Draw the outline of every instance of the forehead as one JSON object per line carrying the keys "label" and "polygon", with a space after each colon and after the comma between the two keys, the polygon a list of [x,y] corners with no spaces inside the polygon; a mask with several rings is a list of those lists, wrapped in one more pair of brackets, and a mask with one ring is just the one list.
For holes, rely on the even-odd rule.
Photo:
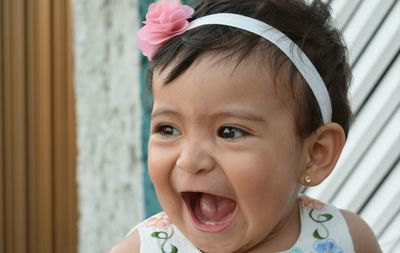
{"label": "forehead", "polygon": [[[155,94],[156,93],[163,90],[172,90],[174,86],[179,86],[178,90],[183,90],[190,87],[200,89],[206,89],[209,82],[213,84],[210,88],[218,89],[228,88],[236,90],[251,92],[253,90],[258,90],[273,87],[273,79],[271,76],[269,68],[265,65],[259,64],[251,57],[247,57],[239,61],[235,58],[219,54],[205,54],[196,59],[187,70],[183,72],[175,79],[166,84],[165,82],[168,78],[169,72],[175,67],[174,63],[169,64],[167,68],[162,71],[156,70],[153,76],[152,88]],[[268,92],[268,96],[273,95]],[[229,93],[227,89],[225,93]],[[266,84],[261,86],[261,83]]]}
{"label": "forehead", "polygon": [[209,54],[199,58],[184,72],[176,79],[166,84],[164,82],[171,67],[166,68],[163,72],[157,71],[154,72],[152,85],[154,97],[154,107],[165,106],[172,106],[176,110],[192,110],[194,113],[197,110],[213,111],[217,107],[239,107],[246,108],[250,110],[261,110],[265,113],[274,110],[278,110],[287,109],[285,99],[277,95],[274,83],[275,79],[271,72],[271,68],[266,64],[262,65],[251,57],[248,57],[239,62],[234,59],[230,59],[222,56]]}
{"label": "forehead", "polygon": [[234,72],[238,69],[239,70],[235,72],[239,72],[245,67],[256,69],[258,73],[265,73],[269,74],[275,71],[271,71],[271,66],[277,65],[274,60],[273,52],[270,50],[263,50],[263,48],[258,47],[253,50],[245,54],[238,49],[234,50],[201,51],[200,53],[191,60],[192,56],[185,56],[181,53],[176,56],[175,58],[170,61],[160,60],[152,65],[151,72],[152,84],[155,80],[160,82],[160,77],[164,83],[168,83],[173,80],[183,75],[186,71],[190,71],[194,69],[198,69],[199,65],[206,68],[222,67],[227,71]]}

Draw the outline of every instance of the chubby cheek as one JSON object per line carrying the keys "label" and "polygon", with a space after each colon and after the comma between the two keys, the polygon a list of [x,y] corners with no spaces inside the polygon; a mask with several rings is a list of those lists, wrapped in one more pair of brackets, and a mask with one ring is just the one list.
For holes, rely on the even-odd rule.
{"label": "chubby cheek", "polygon": [[[266,226],[274,226],[273,223],[279,220],[279,216],[286,215],[290,210],[291,205],[296,194],[297,185],[294,164],[287,163],[266,157],[265,153],[257,156],[251,155],[246,156],[242,154],[241,159],[230,165],[231,168],[227,174],[235,190],[242,212],[250,226],[256,225],[263,221]],[[268,217],[277,217],[277,219],[271,219]]]}
{"label": "chubby cheek", "polygon": [[173,150],[158,144],[150,139],[149,143],[148,162],[149,173],[151,180],[154,185],[158,198],[163,209],[169,214],[179,212],[179,207],[180,197],[175,191],[171,183],[170,178],[171,173],[175,166],[175,162]]}
{"label": "chubby cheek", "polygon": [[170,173],[168,163],[168,154],[164,152],[163,153],[163,148],[161,148],[154,144],[154,142],[150,140],[149,144],[148,153],[148,162],[149,174],[152,181],[156,188],[163,188],[167,186],[168,184],[168,174]]}

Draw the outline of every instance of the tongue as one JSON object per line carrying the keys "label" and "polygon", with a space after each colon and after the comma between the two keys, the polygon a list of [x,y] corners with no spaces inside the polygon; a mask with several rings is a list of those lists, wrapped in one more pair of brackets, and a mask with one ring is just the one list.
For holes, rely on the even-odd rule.
{"label": "tongue", "polygon": [[236,204],[234,201],[226,198],[214,195],[203,193],[199,200],[198,204],[198,208],[202,215],[205,220],[208,221],[217,222],[222,220],[234,211]]}

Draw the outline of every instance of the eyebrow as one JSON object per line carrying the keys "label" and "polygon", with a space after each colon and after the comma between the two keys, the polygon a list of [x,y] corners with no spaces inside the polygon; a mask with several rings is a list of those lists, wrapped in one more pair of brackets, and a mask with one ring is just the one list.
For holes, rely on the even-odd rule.
{"label": "eyebrow", "polygon": [[[254,121],[263,123],[267,123],[265,119],[260,116],[250,112],[251,111],[245,110],[240,110],[237,109],[233,111],[223,111],[217,112],[211,116],[214,118],[239,118],[250,121]],[[151,115],[151,118],[154,118],[163,115],[180,116],[180,113],[176,112],[176,111],[165,108],[161,108],[154,110]]]}
{"label": "eyebrow", "polygon": [[178,112],[165,108],[161,108],[157,109],[153,110],[153,111],[150,116],[152,118],[159,117],[157,116],[168,115],[179,116],[180,114]]}
{"label": "eyebrow", "polygon": [[245,110],[236,110],[232,111],[225,111],[217,112],[215,115],[215,117],[229,118],[239,118],[250,121],[254,121],[264,123],[266,123],[265,119],[260,116],[253,113],[249,111]]}

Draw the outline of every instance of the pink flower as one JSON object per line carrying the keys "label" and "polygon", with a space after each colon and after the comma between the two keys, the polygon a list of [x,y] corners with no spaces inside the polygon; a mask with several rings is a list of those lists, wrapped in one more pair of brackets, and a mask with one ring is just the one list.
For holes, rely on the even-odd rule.
{"label": "pink flower", "polygon": [[304,206],[312,209],[319,210],[325,208],[326,204],[318,200],[314,199],[311,198],[305,195],[301,195],[300,200],[303,204]]}
{"label": "pink flower", "polygon": [[168,216],[163,212],[151,217],[146,221],[145,220],[144,226],[148,227],[159,228],[164,229],[169,227],[172,223],[172,222]]}
{"label": "pink flower", "polygon": [[137,43],[143,54],[151,60],[154,54],[169,40],[174,37],[183,33],[188,29],[189,25],[188,19],[193,15],[194,11],[190,6],[182,5],[177,1],[160,0],[162,1],[150,4],[146,17],[145,25],[137,32]]}

